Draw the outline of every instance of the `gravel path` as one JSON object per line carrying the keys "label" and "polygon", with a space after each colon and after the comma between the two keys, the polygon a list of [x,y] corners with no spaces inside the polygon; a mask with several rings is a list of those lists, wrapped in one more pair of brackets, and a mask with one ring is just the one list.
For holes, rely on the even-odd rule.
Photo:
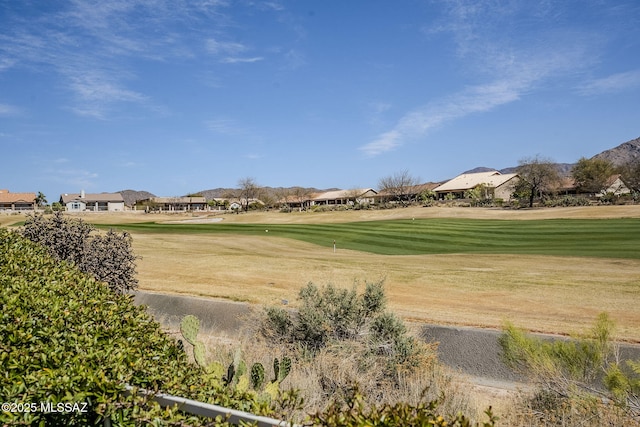
{"label": "gravel path", "polygon": [[[477,385],[499,389],[507,389],[514,390],[525,385],[526,380],[507,367],[501,359],[498,339],[500,331],[473,328],[430,325],[420,326],[419,336],[427,342],[439,342],[438,351],[439,359],[446,365],[455,369],[468,376],[471,381]],[[244,319],[251,313],[252,305],[245,303],[241,303],[197,297],[165,294],[142,291],[136,291],[135,296],[135,303],[145,305],[157,321],[167,327],[178,329],[181,317],[191,313],[200,319],[202,330],[229,335],[233,335],[244,325]],[[640,345],[621,345],[620,350],[621,359],[640,360]]]}

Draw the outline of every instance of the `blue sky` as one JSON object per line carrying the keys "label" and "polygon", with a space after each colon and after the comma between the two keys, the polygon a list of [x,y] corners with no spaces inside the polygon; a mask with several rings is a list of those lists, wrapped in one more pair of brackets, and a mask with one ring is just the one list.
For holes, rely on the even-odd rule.
{"label": "blue sky", "polygon": [[517,165],[520,159],[540,154],[559,162],[574,162],[640,136],[640,3],[636,0],[431,0],[271,1],[175,0],[25,1],[0,0],[0,187],[15,191],[43,191],[51,203],[62,193],[116,191],[126,189],[148,190],[160,196],[175,196],[215,187],[235,187],[241,178],[252,177],[263,186],[376,187],[380,178],[405,170],[424,181],[441,181],[478,166],[501,168]]}

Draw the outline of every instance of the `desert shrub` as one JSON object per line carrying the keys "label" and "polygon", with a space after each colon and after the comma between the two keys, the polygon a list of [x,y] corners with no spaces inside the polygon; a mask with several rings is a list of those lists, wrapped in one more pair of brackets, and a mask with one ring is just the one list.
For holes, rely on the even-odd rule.
{"label": "desert shrub", "polygon": [[110,230],[104,235],[95,234],[96,228],[80,219],[67,218],[61,212],[56,212],[51,218],[40,214],[28,215],[21,232],[23,236],[46,247],[51,255],[60,260],[66,261],[76,266],[82,271],[92,275],[95,279],[107,283],[113,291],[124,293],[137,287],[136,270],[135,262],[137,258],[133,253],[131,236],[126,232],[120,233]]}
{"label": "desert shrub", "polygon": [[[287,351],[295,362],[291,382],[304,392],[305,402],[322,411],[333,400],[344,399],[350,389],[357,385],[368,403],[383,403],[394,404],[399,401],[416,405],[423,401],[425,390],[429,390],[429,396],[436,398],[439,393],[452,389],[446,374],[439,370],[434,345],[429,345],[416,339],[398,317],[386,310],[386,297],[384,291],[384,280],[367,282],[363,291],[359,293],[356,286],[349,289],[338,288],[332,285],[318,286],[310,282],[299,292],[300,306],[297,312],[272,307],[265,310],[260,322],[259,336],[280,351]],[[470,409],[462,396],[454,405],[455,395],[449,394],[443,405],[454,412]]]}
{"label": "desert shrub", "polygon": [[612,338],[614,325],[606,313],[601,313],[589,333],[566,340],[544,340],[528,336],[522,331],[508,323],[499,340],[505,360],[510,365],[531,378],[539,387],[539,391],[529,403],[531,408],[542,413],[549,413],[552,418],[567,407],[578,407],[582,412],[589,411],[603,412],[599,405],[604,405],[607,414],[606,402],[623,408],[636,422],[640,420],[640,362],[630,362],[631,373],[624,373],[615,357],[615,348]]}
{"label": "desert shrub", "polygon": [[302,303],[297,313],[294,314],[281,308],[268,308],[261,330],[267,336],[280,342],[301,345],[315,351],[325,346],[332,340],[353,339],[364,334],[364,329],[385,307],[385,298],[382,281],[371,283],[366,283],[364,294],[358,295],[355,287],[348,289],[338,288],[330,284],[321,288],[310,282],[299,291],[299,298]]}
{"label": "desert shrub", "polygon": [[177,347],[176,341],[161,331],[159,324],[153,321],[143,308],[134,305],[131,296],[113,293],[101,283],[67,263],[55,259],[42,247],[15,233],[0,228],[0,392],[4,402],[29,403],[86,403],[86,412],[0,412],[0,425],[52,425],[81,426],[102,424],[103,419],[110,419],[113,425],[200,425],[211,421],[164,408],[146,398],[124,394],[124,384],[256,413],[269,414],[269,409],[256,401],[250,395],[229,390],[197,366],[189,363],[185,353]]}

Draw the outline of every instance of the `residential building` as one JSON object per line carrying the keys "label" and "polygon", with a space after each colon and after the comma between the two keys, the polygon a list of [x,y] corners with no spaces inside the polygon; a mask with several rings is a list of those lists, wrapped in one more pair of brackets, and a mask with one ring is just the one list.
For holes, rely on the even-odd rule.
{"label": "residential building", "polygon": [[187,196],[183,197],[152,197],[147,199],[139,200],[136,204],[136,209],[156,210],[172,212],[179,211],[199,211],[207,209],[207,202],[205,197],[197,196]]}
{"label": "residential building", "polygon": [[4,189],[0,189],[0,211],[5,210],[17,211],[32,210],[36,209],[36,193],[12,193],[8,190]]}
{"label": "residential building", "polygon": [[516,183],[518,179],[518,174],[502,174],[498,171],[488,171],[490,172],[468,173],[462,174],[444,183],[433,190],[437,195],[438,199],[443,199],[449,194],[456,198],[463,198],[466,191],[471,190],[481,185],[485,185],[489,193],[489,198],[506,200],[510,200]]}
{"label": "residential building", "polygon": [[373,188],[364,188],[362,189],[338,190],[325,192],[312,195],[310,199],[311,205],[352,205],[356,203],[361,205],[366,204],[371,204],[375,203],[375,197],[377,193]]}
{"label": "residential building", "polygon": [[125,209],[123,196],[119,193],[103,193],[93,194],[83,192],[79,193],[66,193],[61,195],[60,202],[65,207],[67,212],[83,212],[87,211],[100,212],[109,212],[124,211]]}

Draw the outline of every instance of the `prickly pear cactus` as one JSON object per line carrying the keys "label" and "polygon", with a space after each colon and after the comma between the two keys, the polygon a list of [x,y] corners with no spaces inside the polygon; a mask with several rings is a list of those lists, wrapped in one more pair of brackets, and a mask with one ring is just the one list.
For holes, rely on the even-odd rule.
{"label": "prickly pear cactus", "polygon": [[280,363],[278,358],[276,357],[273,362],[274,380],[273,378],[272,382],[278,381],[280,369]]}
{"label": "prickly pear cactus", "polygon": [[282,360],[279,365],[279,370],[276,375],[276,377],[278,382],[282,382],[288,375],[290,373],[292,362],[290,358],[286,356],[283,356]]}
{"label": "prickly pear cactus", "polygon": [[236,375],[239,377],[243,376],[247,371],[247,367],[245,362],[242,360],[240,360],[238,364],[236,366]]}
{"label": "prickly pear cactus", "polygon": [[199,366],[204,367],[206,366],[205,353],[205,347],[203,342],[199,341],[197,341],[194,346],[194,357],[196,362]]}
{"label": "prickly pear cactus", "polygon": [[225,378],[223,378],[224,381],[226,385],[230,385],[234,379],[235,375],[235,368],[233,363],[232,363],[228,366],[227,370],[227,374]]}
{"label": "prickly pear cactus", "polygon": [[249,390],[250,382],[248,375],[244,374],[246,375],[241,376],[238,381],[235,387],[235,390],[242,393],[245,392]]}
{"label": "prickly pear cactus", "polygon": [[264,383],[265,373],[264,366],[260,363],[254,363],[251,368],[250,378],[252,387],[256,390],[260,389]]}
{"label": "prickly pear cactus", "polygon": [[265,393],[268,398],[269,401],[273,401],[273,400],[277,399],[278,395],[280,391],[278,382],[273,382],[268,384],[267,384],[264,389],[264,395]]}
{"label": "prickly pear cactus", "polygon": [[206,371],[209,374],[215,377],[216,378],[222,379],[224,375],[224,366],[219,362],[215,361],[213,362],[207,366]]}
{"label": "prickly pear cactus", "polygon": [[187,315],[181,320],[180,329],[181,333],[186,340],[191,344],[195,346],[198,332],[199,330],[199,319],[192,315]]}

